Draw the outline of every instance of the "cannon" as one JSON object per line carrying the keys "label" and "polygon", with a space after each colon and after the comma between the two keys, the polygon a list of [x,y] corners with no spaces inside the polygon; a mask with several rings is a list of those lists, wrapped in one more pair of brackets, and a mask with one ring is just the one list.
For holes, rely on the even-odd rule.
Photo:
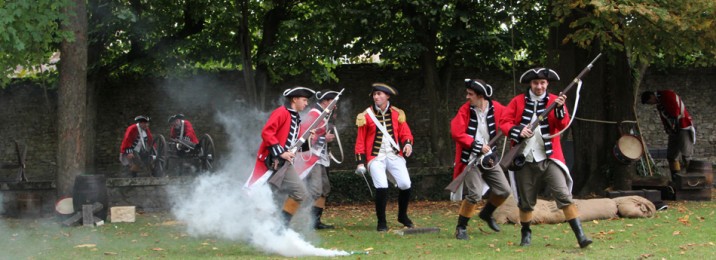
{"label": "cannon", "polygon": [[175,174],[180,174],[184,169],[186,165],[193,167],[195,172],[209,172],[213,170],[216,157],[213,139],[209,134],[205,134],[200,137],[198,145],[194,146],[192,143],[179,139],[167,138],[161,134],[156,137],[155,143],[153,163],[153,169],[152,173],[154,177],[161,177],[166,176],[170,169],[175,169],[174,165],[170,165],[170,163],[177,163],[180,171]]}

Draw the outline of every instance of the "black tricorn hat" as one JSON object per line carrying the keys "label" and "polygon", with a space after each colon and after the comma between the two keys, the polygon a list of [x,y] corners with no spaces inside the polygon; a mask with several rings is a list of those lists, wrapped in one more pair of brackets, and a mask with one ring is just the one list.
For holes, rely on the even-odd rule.
{"label": "black tricorn hat", "polygon": [[312,97],[315,93],[315,91],[305,87],[299,86],[295,86],[295,87],[287,89],[283,92],[283,96],[288,97],[304,97],[308,98]]}
{"label": "black tricorn hat", "polygon": [[372,86],[371,96],[374,91],[381,91],[391,96],[397,96],[398,94],[397,90],[394,88],[384,83],[373,83]]}
{"label": "black tricorn hat", "polygon": [[327,100],[335,99],[339,92],[326,89],[319,91],[315,93],[316,98],[320,101]]}
{"label": "black tricorn hat", "polygon": [[559,81],[560,79],[559,75],[554,71],[550,69],[546,68],[534,68],[528,70],[521,75],[519,82],[523,84],[529,84],[532,80],[537,79],[545,79],[551,82],[555,81]]}
{"label": "black tricorn hat", "polygon": [[182,114],[180,113],[169,117],[168,122],[169,123],[170,123],[176,119],[183,119],[186,117]]}
{"label": "black tricorn hat", "polygon": [[149,116],[139,115],[134,118],[134,120],[137,122],[148,122],[150,121],[150,117]]}
{"label": "black tricorn hat", "polygon": [[466,80],[465,78],[465,87],[471,89],[477,93],[478,94],[488,98],[493,94],[493,88],[482,80],[480,79],[471,79],[467,78]]}

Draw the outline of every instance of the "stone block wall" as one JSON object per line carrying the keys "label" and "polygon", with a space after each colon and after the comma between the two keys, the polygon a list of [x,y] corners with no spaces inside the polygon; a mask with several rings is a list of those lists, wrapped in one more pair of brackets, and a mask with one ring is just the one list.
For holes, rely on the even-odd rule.
{"label": "stone block wall", "polygon": [[[97,101],[95,160],[96,174],[105,174],[110,178],[119,176],[121,167],[118,161],[119,147],[126,127],[132,123],[135,116],[140,114],[152,116],[151,128],[154,135],[169,135],[167,117],[177,113],[184,113],[194,125],[198,135],[208,133],[213,137],[219,157],[227,152],[230,139],[224,128],[217,120],[217,114],[227,109],[239,106],[244,98],[240,73],[197,74],[189,78],[171,79],[123,79],[108,83],[98,83],[96,91]],[[397,88],[400,94],[390,103],[405,110],[415,138],[415,157],[408,161],[410,167],[431,166],[432,155],[429,148],[428,109],[424,104],[431,98],[422,92],[422,79],[419,72],[405,72],[369,65],[343,66],[336,71],[339,81],[316,85],[304,77],[289,78],[282,82],[275,89],[282,89],[299,84],[318,90],[347,88],[337,111],[339,117],[335,122],[339,129],[345,152],[345,162],[336,170],[348,170],[354,167],[353,146],[355,139],[355,116],[370,104],[370,84],[374,82],[385,82]],[[55,178],[56,150],[56,92],[36,85],[19,84],[0,90],[0,103],[4,107],[0,112],[0,131],[4,138],[0,138],[0,163],[17,163],[13,139],[27,144],[27,175],[30,180],[51,180]],[[671,88],[681,95],[696,122],[698,132],[695,157],[716,162],[716,111],[710,98],[716,96],[716,73],[714,69],[692,70],[661,72],[650,72],[645,76],[642,90]],[[511,75],[470,69],[455,70],[451,87],[443,90],[445,95],[455,97],[442,107],[446,117],[451,118],[464,100],[463,77],[483,78],[495,88],[494,99],[506,104],[515,93],[524,91],[524,86],[515,85]],[[653,107],[637,105],[642,131],[649,147],[666,147],[666,140]],[[2,169],[0,173],[0,180],[17,175],[17,169]],[[279,90],[266,95],[278,97],[268,107],[274,108],[280,103]],[[258,145],[258,141],[241,148],[254,153]],[[259,124],[264,122],[241,122]],[[450,129],[445,126],[446,135]]]}

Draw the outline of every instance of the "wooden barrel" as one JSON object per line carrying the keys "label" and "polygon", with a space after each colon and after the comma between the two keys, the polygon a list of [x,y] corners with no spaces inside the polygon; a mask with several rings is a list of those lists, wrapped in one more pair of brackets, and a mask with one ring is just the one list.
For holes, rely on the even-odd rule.
{"label": "wooden barrel", "polygon": [[109,206],[108,203],[108,196],[106,184],[106,179],[105,175],[78,175],[75,180],[73,191],[73,207],[76,212],[82,211],[82,205],[87,204],[92,204],[96,202],[102,203],[103,208],[98,212],[94,214],[103,220],[107,221],[107,214]]}

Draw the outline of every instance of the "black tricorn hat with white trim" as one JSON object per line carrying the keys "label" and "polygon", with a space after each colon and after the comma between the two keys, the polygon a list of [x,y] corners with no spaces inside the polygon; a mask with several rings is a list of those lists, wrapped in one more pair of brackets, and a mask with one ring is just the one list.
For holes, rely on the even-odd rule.
{"label": "black tricorn hat with white trim", "polygon": [[534,68],[528,70],[521,75],[519,82],[523,84],[529,84],[532,80],[537,79],[545,79],[551,82],[555,81],[559,81],[560,79],[559,75],[554,71],[550,69],[546,68]]}
{"label": "black tricorn hat with white trim", "polygon": [[396,96],[398,95],[398,91],[394,88],[384,83],[373,83],[372,86],[372,90],[369,96],[375,91],[381,91],[391,96]]}
{"label": "black tricorn hat with white trim", "polygon": [[316,98],[320,101],[327,100],[335,99],[339,92],[326,89],[319,91],[315,93]]}
{"label": "black tricorn hat with white trim", "polygon": [[148,122],[150,121],[150,117],[149,116],[139,115],[134,118],[134,120],[137,122]]}
{"label": "black tricorn hat with white trim", "polygon": [[315,91],[311,89],[305,87],[299,86],[298,86],[291,88],[287,89],[283,92],[283,96],[288,97],[304,97],[308,98],[312,97],[315,93]]}
{"label": "black tricorn hat with white trim", "polygon": [[482,80],[480,79],[471,79],[467,78],[466,80],[465,78],[465,87],[471,89],[477,93],[475,94],[481,95],[487,98],[491,97],[493,93],[493,88],[488,84]]}
{"label": "black tricorn hat with white trim", "polygon": [[174,115],[170,117],[169,116],[168,123],[170,123],[175,120],[178,119],[183,119],[186,117],[182,114],[181,113]]}

